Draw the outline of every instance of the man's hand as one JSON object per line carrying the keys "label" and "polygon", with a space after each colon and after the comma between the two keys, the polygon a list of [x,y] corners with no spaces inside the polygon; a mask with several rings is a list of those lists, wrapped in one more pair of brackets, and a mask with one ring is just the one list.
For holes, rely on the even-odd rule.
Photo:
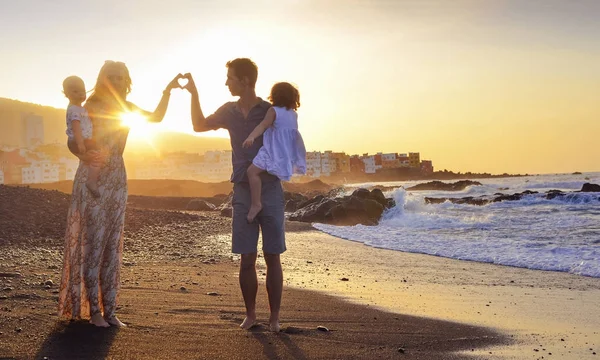
{"label": "man's hand", "polygon": [[242,143],[244,144],[242,144],[244,148],[248,148],[253,145],[254,139],[250,137],[249,137]]}
{"label": "man's hand", "polygon": [[188,90],[191,93],[197,93],[197,89],[193,78],[191,74],[192,73],[185,73],[182,78],[187,79],[188,81],[186,85],[185,84],[184,89]]}

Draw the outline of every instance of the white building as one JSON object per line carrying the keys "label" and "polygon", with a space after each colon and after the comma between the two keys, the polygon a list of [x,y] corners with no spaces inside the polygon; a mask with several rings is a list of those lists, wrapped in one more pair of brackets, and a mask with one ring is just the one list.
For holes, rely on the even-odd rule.
{"label": "white building", "polygon": [[382,161],[393,161],[397,159],[397,157],[395,153],[386,153],[381,155],[382,159]]}
{"label": "white building", "polygon": [[28,114],[22,114],[22,129],[21,133],[22,141],[22,145],[28,148],[43,144],[44,140],[44,130],[43,117],[30,113]]}
{"label": "white building", "polygon": [[135,178],[140,179],[168,179],[191,180],[217,182],[229,180],[233,171],[231,159],[232,151],[210,151],[205,153],[203,161],[194,161],[185,163],[181,158],[169,158],[147,162],[136,167]]}
{"label": "white building", "polygon": [[321,156],[321,175],[326,176],[328,176],[336,172],[337,168],[336,162],[334,157],[332,153],[332,151],[325,151]]}
{"label": "white building", "polygon": [[136,179],[172,179],[171,174],[174,169],[170,166],[162,161],[157,160],[145,163],[144,166],[136,167],[135,176]]}
{"label": "white building", "polygon": [[365,173],[372,174],[376,172],[375,158],[372,154],[371,156],[365,156],[361,157],[361,159],[365,165]]}
{"label": "white building", "polygon": [[306,152],[306,171],[307,169],[306,175],[317,178],[321,176],[321,152]]}
{"label": "white building", "polygon": [[46,160],[33,162],[30,166],[22,168],[22,184],[29,184],[46,183],[55,182],[59,181],[59,164],[54,164]]}
{"label": "white building", "polygon": [[59,176],[59,180],[73,180],[79,165],[79,159],[73,158],[62,158],[59,160],[59,164],[61,171]]}
{"label": "white building", "polygon": [[196,180],[216,182],[229,180],[233,171],[231,163],[230,161],[224,164],[220,162],[213,163],[201,162],[187,165],[181,168],[178,178],[183,178]]}
{"label": "white building", "polygon": [[4,174],[3,170],[0,169],[0,184],[4,184]]}

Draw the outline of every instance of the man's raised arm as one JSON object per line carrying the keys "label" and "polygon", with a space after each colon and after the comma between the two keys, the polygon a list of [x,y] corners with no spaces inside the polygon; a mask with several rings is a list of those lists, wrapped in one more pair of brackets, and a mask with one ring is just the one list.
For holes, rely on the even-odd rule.
{"label": "man's raised arm", "polygon": [[193,128],[195,132],[202,132],[214,129],[211,127],[207,126],[207,122],[205,117],[200,106],[199,95],[194,81],[191,73],[186,73],[183,77],[189,81],[184,88],[190,92],[191,96],[191,117]]}

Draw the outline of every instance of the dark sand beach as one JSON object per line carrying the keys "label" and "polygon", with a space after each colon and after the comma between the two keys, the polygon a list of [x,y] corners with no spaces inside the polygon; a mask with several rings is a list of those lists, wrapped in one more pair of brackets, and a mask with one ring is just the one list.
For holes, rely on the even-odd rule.
{"label": "dark sand beach", "polygon": [[[285,281],[282,309],[282,333],[270,333],[267,328],[268,308],[264,286],[265,263],[259,258],[258,270],[261,283],[258,299],[259,326],[248,332],[237,327],[245,315],[237,278],[237,257],[230,253],[230,219],[213,212],[185,212],[128,208],[123,270],[118,314],[129,326],[124,329],[97,329],[83,321],[59,321],[56,316],[56,304],[62,257],[62,235],[69,195],[51,191],[0,186],[0,353],[0,358],[19,359],[380,359],[595,359],[600,336],[599,279],[460,261],[371,248],[324,234],[303,223],[288,222],[288,250],[283,257]],[[317,330],[321,325],[330,331]]]}

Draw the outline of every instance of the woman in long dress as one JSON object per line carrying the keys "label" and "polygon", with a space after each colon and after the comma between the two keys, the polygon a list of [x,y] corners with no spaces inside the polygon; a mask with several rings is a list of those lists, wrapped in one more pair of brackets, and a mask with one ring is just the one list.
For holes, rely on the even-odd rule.
{"label": "woman in long dress", "polygon": [[127,199],[127,177],[122,155],[124,151],[129,130],[121,121],[122,113],[137,112],[153,122],[161,122],[166,112],[171,89],[180,87],[178,81],[182,76],[178,75],[168,84],[154,113],[143,111],[125,99],[131,89],[131,79],[126,65],[121,62],[107,61],[100,71],[94,91],[85,105],[93,124],[93,136],[101,151],[94,156],[102,160],[103,165],[98,180],[99,198],[92,196],[85,185],[88,174],[88,167],[81,164],[90,159],[82,158],[74,180],[70,207],[68,213],[62,277],[59,298],[59,316],[68,319],[90,318],[90,322],[98,327],[125,326],[115,315],[117,295],[120,285],[120,272],[122,260],[123,240],[123,232]]}

